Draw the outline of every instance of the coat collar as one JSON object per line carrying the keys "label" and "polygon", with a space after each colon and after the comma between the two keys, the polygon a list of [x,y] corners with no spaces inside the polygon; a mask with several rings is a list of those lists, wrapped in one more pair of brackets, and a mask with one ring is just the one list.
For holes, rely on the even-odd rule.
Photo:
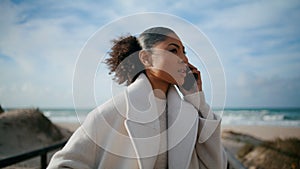
{"label": "coat collar", "polygon": [[138,123],[145,124],[152,122],[158,119],[158,117],[165,109],[165,107],[157,106],[156,98],[155,97],[153,92],[152,87],[148,79],[145,74],[141,74],[135,81],[134,83],[133,83],[127,88],[126,93],[127,115],[127,119]]}
{"label": "coat collar", "polygon": [[148,168],[153,168],[157,156],[159,152],[160,136],[160,127],[158,117],[158,112],[156,108],[155,100],[151,85],[147,78],[143,73],[126,89],[125,95],[127,108],[126,115],[125,126],[128,132],[130,138],[133,144],[134,149],[137,155],[138,159],[139,168],[143,169]]}
{"label": "coat collar", "polygon": [[168,151],[169,168],[174,169],[185,169],[189,167],[189,166],[196,141],[198,129],[198,113],[196,109],[190,104],[181,99],[181,98],[174,87],[169,90],[167,99],[168,101],[168,122],[169,126],[168,131],[168,145],[169,153]]}
{"label": "coat collar", "polygon": [[[141,74],[134,83],[129,86],[126,91],[126,115],[125,126],[132,142],[136,153],[138,157],[138,163],[140,168],[153,168],[159,151],[160,139],[160,127],[158,118],[159,114],[163,112],[165,108],[158,109],[156,102],[150,82],[144,74]],[[198,114],[195,108],[190,104],[182,100],[174,87],[170,87],[167,97],[168,111],[168,150],[169,168],[187,168],[190,162],[195,143],[196,141],[198,125]]]}

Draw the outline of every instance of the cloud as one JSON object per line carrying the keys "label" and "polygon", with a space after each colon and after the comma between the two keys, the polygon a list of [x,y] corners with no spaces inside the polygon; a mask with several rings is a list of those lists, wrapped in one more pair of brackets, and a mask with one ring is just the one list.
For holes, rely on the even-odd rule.
{"label": "cloud", "polygon": [[248,30],[267,27],[272,26],[273,28],[280,27],[277,22],[286,23],[291,21],[285,19],[287,15],[292,19],[296,19],[298,15],[297,7],[298,9],[300,4],[298,1],[276,1],[269,2],[271,1],[245,1],[237,3],[230,5],[220,5],[221,7],[216,6],[211,9],[213,10],[208,10],[207,13],[208,18],[205,22],[205,27],[213,29],[219,29],[217,28],[225,29],[231,31]]}
{"label": "cloud", "polygon": [[231,83],[230,87],[230,91],[228,94],[227,105],[227,106],[231,107],[235,105],[239,105],[243,107],[291,107],[299,105],[300,103],[298,98],[300,94],[299,90],[300,86],[300,77],[287,78],[279,77],[265,77],[257,75],[252,74],[248,72],[246,73],[241,73],[236,77],[236,81]]}
{"label": "cloud", "polygon": [[[90,36],[102,26],[118,18],[137,12],[153,11],[170,13],[186,19],[195,24],[205,33],[215,46],[222,60],[227,78],[229,95],[227,99],[231,105],[236,106],[240,105],[271,104],[270,100],[284,105],[300,105],[294,101],[300,94],[292,90],[300,90],[298,74],[300,67],[299,53],[300,37],[298,29],[300,25],[298,22],[300,3],[296,1],[228,1],[224,3],[217,1],[201,2],[194,0],[174,2],[170,1],[164,1],[157,5],[151,1],[141,1],[63,1],[59,2],[51,1],[4,1],[0,1],[0,37],[0,73],[1,77],[0,88],[0,101],[4,106],[27,105],[62,105],[72,106],[72,76],[78,54]],[[121,24],[119,29],[109,31],[104,39],[113,38],[124,32]],[[107,46],[94,43],[95,50],[89,52],[105,54]],[[276,102],[271,91],[276,91],[284,86],[291,86],[286,92],[274,92],[280,96]],[[132,30],[143,30],[142,24],[132,24]],[[99,71],[97,77],[107,77],[106,71]],[[193,33],[186,37],[194,44],[198,44],[193,38]],[[254,101],[253,96],[261,98],[260,102]],[[210,89],[210,82],[205,82],[206,88]],[[96,79],[96,84],[101,83],[100,79]],[[102,96],[96,96],[98,100]],[[64,99],[59,97],[63,94]],[[148,20],[141,20],[142,23]]]}
{"label": "cloud", "polygon": [[[270,2],[264,1],[242,1],[244,2],[233,3],[229,5],[213,5],[214,7],[200,14],[206,16],[202,21],[200,18],[198,25],[208,36],[212,41],[221,57],[223,62],[228,85],[227,106],[296,106],[300,104],[296,101],[300,94],[292,91],[299,90],[299,82],[300,60],[299,56],[300,36],[298,29],[300,25],[298,21],[300,14],[299,10],[300,4],[298,1],[274,1]],[[282,90],[283,86],[290,86],[291,90]]]}
{"label": "cloud", "polygon": [[[66,89],[66,95],[71,98],[71,91],[72,75],[76,57],[85,41],[95,28],[87,25],[72,29],[67,28],[63,26],[72,23],[80,25],[80,21],[77,17],[67,16],[60,18],[50,18],[28,17],[28,13],[32,13],[32,7],[27,4],[21,5],[17,5],[13,4],[8,1],[2,1],[0,6],[5,15],[0,15],[1,25],[0,54],[1,69],[3,74],[1,84],[2,91],[1,96],[1,101],[4,106],[8,106],[45,105],[49,104],[54,105],[60,105],[60,101],[53,96],[62,89]],[[44,103],[40,105],[40,101],[36,101],[35,96],[39,96],[39,98],[43,98]],[[72,99],[65,103],[70,106],[72,105]],[[9,87],[14,85],[14,91]],[[73,36],[75,32],[78,36]],[[47,92],[49,88],[52,92]],[[40,97],[42,92],[44,97]],[[22,19],[23,15],[26,19]],[[32,90],[34,88],[37,90]]]}
{"label": "cloud", "polygon": [[[297,21],[300,14],[299,10],[300,4],[298,1],[272,1],[271,3],[266,1],[244,1],[244,2],[229,6],[224,7],[218,11],[214,10],[209,10],[208,19],[197,24],[202,27],[204,31],[213,42],[225,62],[226,67],[229,69],[234,69],[229,67],[234,63],[234,67],[239,68],[236,70],[252,69],[258,73],[263,71],[270,70],[269,73],[273,72],[272,76],[280,71],[279,67],[285,67],[289,65],[295,69],[299,62],[298,58],[299,54],[300,36],[298,29],[300,25]],[[283,76],[287,74],[288,70],[281,70],[282,72],[279,76]]]}

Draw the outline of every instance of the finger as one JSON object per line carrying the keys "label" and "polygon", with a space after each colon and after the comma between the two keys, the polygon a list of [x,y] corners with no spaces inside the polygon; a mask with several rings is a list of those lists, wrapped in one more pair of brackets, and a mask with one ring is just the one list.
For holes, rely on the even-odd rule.
{"label": "finger", "polygon": [[194,68],[192,72],[198,75],[198,79],[197,77],[196,81],[199,91],[202,91],[202,83],[201,72],[199,70],[195,69]]}
{"label": "finger", "polygon": [[198,79],[197,80],[201,79],[201,72],[199,70],[195,69],[193,69],[192,72],[193,74],[197,74],[198,75]]}
{"label": "finger", "polygon": [[197,74],[198,76],[198,78],[194,80],[196,80],[196,82],[195,84],[197,84],[198,88],[199,91],[202,91],[202,82],[201,73],[195,66],[190,63],[188,63],[188,66],[190,70],[187,71],[190,72],[194,74]]}
{"label": "finger", "polygon": [[192,72],[195,68],[197,71],[197,68],[191,64],[189,62],[188,64],[187,71],[190,72]]}
{"label": "finger", "polygon": [[190,63],[188,63],[188,67],[191,69],[197,69],[195,66]]}

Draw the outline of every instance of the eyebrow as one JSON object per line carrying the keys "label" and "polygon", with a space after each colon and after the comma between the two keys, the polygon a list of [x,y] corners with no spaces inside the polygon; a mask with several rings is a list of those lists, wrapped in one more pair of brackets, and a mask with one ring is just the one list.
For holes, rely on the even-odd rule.
{"label": "eyebrow", "polygon": [[180,48],[180,46],[179,45],[174,43],[170,43],[168,46],[174,45],[175,46],[178,48]]}

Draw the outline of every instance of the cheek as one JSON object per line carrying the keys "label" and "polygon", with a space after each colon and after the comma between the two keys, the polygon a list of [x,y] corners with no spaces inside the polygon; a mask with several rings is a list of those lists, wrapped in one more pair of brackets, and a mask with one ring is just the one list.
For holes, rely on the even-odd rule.
{"label": "cheek", "polygon": [[173,75],[177,72],[178,72],[178,67],[179,67],[178,63],[178,59],[175,58],[177,57],[167,56],[162,56],[155,58],[153,61],[153,68],[161,70],[168,73],[168,74]]}
{"label": "cheek", "polygon": [[178,72],[180,68],[181,67],[183,66],[178,63],[178,60],[180,60],[173,56],[168,57],[166,56],[162,56],[162,57],[154,59],[153,62],[152,68],[154,68],[157,76],[173,84],[176,84],[181,85],[184,83],[184,79],[180,73]]}

